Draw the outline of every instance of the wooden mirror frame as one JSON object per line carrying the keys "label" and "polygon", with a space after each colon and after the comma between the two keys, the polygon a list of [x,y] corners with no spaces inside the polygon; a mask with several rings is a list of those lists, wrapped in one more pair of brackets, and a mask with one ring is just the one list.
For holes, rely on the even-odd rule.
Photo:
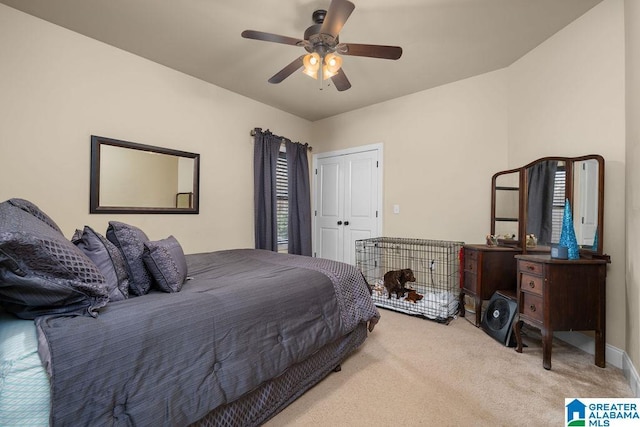
{"label": "wooden mirror frame", "polygon": [[[90,213],[143,214],[199,214],[199,170],[200,156],[199,154],[113,139],[97,136],[91,136],[90,192]],[[101,174],[101,147],[105,145],[166,155],[182,158],[193,159],[194,163],[193,168],[193,177],[192,192],[189,193],[189,207],[161,207],[139,206],[106,206],[100,204]]]}
{"label": "wooden mirror frame", "polygon": [[[515,222],[518,224],[514,228],[516,232],[513,239],[500,239],[499,243],[502,245],[513,246],[519,246],[523,235],[522,231],[523,225],[522,220],[525,216],[523,211],[524,207],[522,191],[519,190],[524,187],[523,180],[523,168],[517,168],[498,172],[492,176],[491,205],[491,235],[496,235],[497,228],[496,225],[499,222]],[[518,191],[516,211],[517,211],[516,217],[506,217],[498,216],[497,208],[498,190],[513,191]],[[511,186],[505,187],[498,185],[499,178],[516,173],[515,179],[517,187]]]}
{"label": "wooden mirror frame", "polygon": [[[575,212],[573,211],[575,190],[574,185],[574,163],[589,160],[596,160],[598,165],[597,216],[597,230],[598,236],[596,250],[580,247],[580,254],[586,257],[603,256],[604,228],[604,186],[605,166],[603,156],[593,154],[577,157],[565,157],[553,156],[540,158],[522,167],[498,172],[492,176],[491,201],[491,234],[496,235],[496,223],[505,220],[514,220],[518,222],[517,229],[517,236],[512,240],[499,239],[499,244],[504,245],[514,246],[522,249],[523,253],[532,252],[547,252],[549,248],[527,248],[525,243],[527,231],[528,193],[528,177],[527,170],[531,167],[545,161],[564,161],[566,173],[565,196],[569,201],[575,219]],[[497,183],[498,177],[512,173],[517,173],[519,185],[518,206],[518,218],[496,218],[497,191],[501,190]]]}

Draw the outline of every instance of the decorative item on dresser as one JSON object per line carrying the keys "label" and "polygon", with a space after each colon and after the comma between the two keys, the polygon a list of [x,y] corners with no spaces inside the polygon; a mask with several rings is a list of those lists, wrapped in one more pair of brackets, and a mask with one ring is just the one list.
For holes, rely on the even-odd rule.
{"label": "decorative item on dresser", "polygon": [[584,331],[591,330],[595,331],[595,365],[605,368],[605,345],[606,269],[607,259],[590,259],[566,260],[554,259],[547,255],[516,255],[518,272],[517,295],[519,320],[513,325],[517,344],[516,351],[522,353],[521,325],[525,323],[540,329],[542,337],[543,359],[543,367],[547,370],[551,369],[551,355],[553,331],[575,330]]}

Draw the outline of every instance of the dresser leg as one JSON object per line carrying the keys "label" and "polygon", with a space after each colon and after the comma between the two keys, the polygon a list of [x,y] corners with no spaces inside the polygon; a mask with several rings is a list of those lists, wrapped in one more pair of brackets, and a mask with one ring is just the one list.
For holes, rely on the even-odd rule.
{"label": "dresser leg", "polygon": [[517,345],[515,350],[519,353],[522,353],[522,348],[523,348],[522,344],[521,329],[523,322],[519,320],[515,322],[513,327]]}
{"label": "dresser leg", "polygon": [[603,331],[595,330],[595,363],[598,367],[605,368],[605,339]]}
{"label": "dresser leg", "polygon": [[466,312],[465,309],[465,292],[461,292],[460,294],[459,301],[459,316],[461,317],[465,317]]}
{"label": "dresser leg", "polygon": [[475,324],[477,328],[481,325],[482,307],[482,299],[479,298],[481,297],[475,296],[475,308],[476,314],[475,312],[476,318]]}
{"label": "dresser leg", "polygon": [[550,370],[551,368],[551,359],[552,341],[553,335],[552,331],[551,331],[546,328],[541,329],[542,337],[543,361],[543,369]]}

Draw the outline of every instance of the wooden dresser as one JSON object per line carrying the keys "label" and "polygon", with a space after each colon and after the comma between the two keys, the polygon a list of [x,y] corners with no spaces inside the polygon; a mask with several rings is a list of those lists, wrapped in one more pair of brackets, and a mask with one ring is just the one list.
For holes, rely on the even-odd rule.
{"label": "wooden dresser", "polygon": [[463,288],[461,293],[460,302],[461,309],[460,316],[465,317],[464,304],[464,295],[468,294],[474,297],[475,325],[480,327],[482,311],[482,301],[490,299],[494,292],[498,290],[509,290],[515,292],[516,288],[516,262],[515,255],[523,253],[521,249],[511,247],[491,246],[480,244],[468,244],[464,246],[463,259]]}
{"label": "wooden dresser", "polygon": [[605,313],[606,259],[589,259],[567,260],[552,259],[549,255],[516,255],[517,263],[517,285],[518,317],[515,323],[514,330],[517,343],[516,351],[522,353],[521,327],[523,322],[540,329],[542,337],[543,359],[543,368],[551,369],[551,355],[553,332],[571,330],[584,331],[595,330],[595,365],[605,368]]}

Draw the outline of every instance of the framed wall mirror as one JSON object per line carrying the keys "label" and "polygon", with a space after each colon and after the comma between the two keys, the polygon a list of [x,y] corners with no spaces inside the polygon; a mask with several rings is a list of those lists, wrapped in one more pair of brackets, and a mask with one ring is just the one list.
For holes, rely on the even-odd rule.
{"label": "framed wall mirror", "polygon": [[[498,172],[492,179],[492,193],[491,232],[500,236],[515,235],[516,245],[523,248],[523,252],[545,252],[560,241],[566,199],[568,200],[572,214],[573,226],[581,253],[589,255],[603,255],[604,166],[604,159],[597,154],[578,157],[547,157],[535,160],[521,168]],[[534,234],[537,240],[535,247],[528,247],[524,243],[526,236]],[[518,205],[517,216],[513,207],[516,202]],[[518,185],[514,185],[517,176],[519,176]]]}
{"label": "framed wall mirror", "polygon": [[90,193],[90,213],[152,213],[195,214],[199,213],[199,154],[96,136],[91,136]]}

